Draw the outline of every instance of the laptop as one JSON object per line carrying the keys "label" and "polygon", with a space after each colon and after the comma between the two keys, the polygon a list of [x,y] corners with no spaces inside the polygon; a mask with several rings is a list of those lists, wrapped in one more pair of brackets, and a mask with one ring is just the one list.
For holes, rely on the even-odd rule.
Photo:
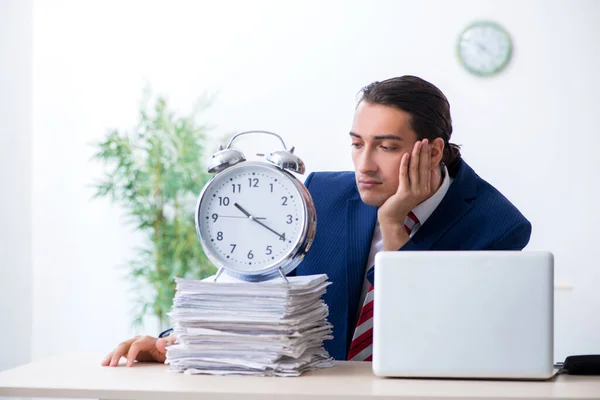
{"label": "laptop", "polygon": [[374,322],[373,329],[373,373],[382,377],[403,377],[489,379],[548,379],[554,375],[553,348],[554,259],[552,253],[533,251],[395,251],[377,253],[375,260]]}

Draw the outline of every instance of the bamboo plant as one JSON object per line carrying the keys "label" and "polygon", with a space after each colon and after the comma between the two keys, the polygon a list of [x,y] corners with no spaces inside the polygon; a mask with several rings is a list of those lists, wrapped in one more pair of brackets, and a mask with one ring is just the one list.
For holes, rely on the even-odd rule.
{"label": "bamboo plant", "polygon": [[139,124],[131,131],[110,130],[102,141],[95,143],[95,153],[93,159],[102,163],[104,167],[104,175],[95,185],[95,197],[108,197],[125,210],[128,222],[144,236],[144,245],[137,249],[127,264],[129,275],[136,286],[136,309],[133,323],[138,326],[142,324],[144,317],[151,313],[157,318],[162,329],[169,324],[167,313],[171,310],[175,290],[174,277],[201,279],[215,273],[215,268],[208,260],[201,247],[195,231],[194,211],[196,200],[202,188],[209,178],[203,159],[209,127],[198,122],[200,113],[207,105],[206,101],[199,102],[189,115],[178,115],[170,109],[166,98],[159,96],[153,102],[148,95],[139,110]]}

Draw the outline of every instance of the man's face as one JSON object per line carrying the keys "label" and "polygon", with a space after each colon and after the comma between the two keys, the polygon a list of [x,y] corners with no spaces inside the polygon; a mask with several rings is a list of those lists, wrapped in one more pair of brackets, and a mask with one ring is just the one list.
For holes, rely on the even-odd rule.
{"label": "man's face", "polygon": [[394,107],[369,103],[362,101],[356,109],[350,134],[352,142],[352,156],[358,190],[363,202],[373,206],[380,206],[397,191],[399,180],[399,169],[402,155],[407,152],[411,152],[417,139],[416,135],[410,126],[410,114]]}

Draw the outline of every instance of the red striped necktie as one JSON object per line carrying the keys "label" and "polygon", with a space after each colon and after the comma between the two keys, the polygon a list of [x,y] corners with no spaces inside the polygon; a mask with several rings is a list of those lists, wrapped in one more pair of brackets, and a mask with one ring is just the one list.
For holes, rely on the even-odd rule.
{"label": "red striped necktie", "polygon": [[[362,307],[353,337],[347,359],[353,361],[372,361],[373,318],[374,292],[374,288],[365,278],[365,284],[370,285]],[[404,227],[409,235],[420,225],[419,220],[412,211],[406,216]],[[370,269],[374,267],[372,265]]]}

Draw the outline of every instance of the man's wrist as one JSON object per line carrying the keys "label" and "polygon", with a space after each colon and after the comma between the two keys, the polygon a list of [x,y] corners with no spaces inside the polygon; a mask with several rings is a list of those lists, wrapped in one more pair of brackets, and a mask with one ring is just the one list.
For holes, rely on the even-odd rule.
{"label": "man's wrist", "polygon": [[380,227],[382,234],[384,247],[383,245],[383,251],[395,251],[403,247],[410,239],[409,235],[404,228],[404,224],[390,223],[380,223]]}

